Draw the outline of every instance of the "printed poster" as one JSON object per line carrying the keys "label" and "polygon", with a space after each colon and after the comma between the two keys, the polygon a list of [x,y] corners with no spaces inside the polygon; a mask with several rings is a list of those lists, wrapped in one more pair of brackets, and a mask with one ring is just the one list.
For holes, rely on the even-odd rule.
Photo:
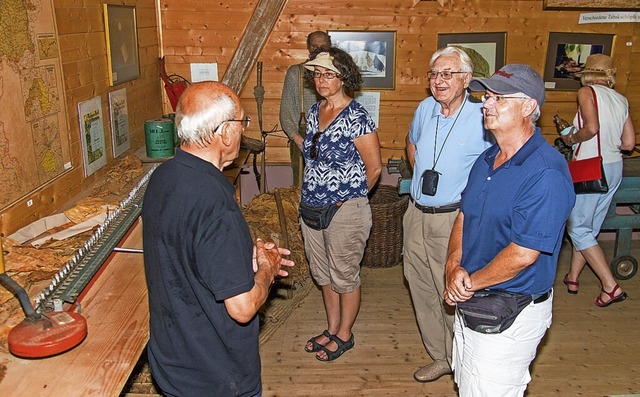
{"label": "printed poster", "polygon": [[380,98],[380,92],[361,91],[356,93],[355,100],[361,104],[367,111],[378,128],[379,124],[379,120]]}
{"label": "printed poster", "polygon": [[84,171],[85,177],[90,175],[102,167],[107,163],[102,113],[101,100],[100,95],[90,100],[78,104],[79,119],[83,152]]}

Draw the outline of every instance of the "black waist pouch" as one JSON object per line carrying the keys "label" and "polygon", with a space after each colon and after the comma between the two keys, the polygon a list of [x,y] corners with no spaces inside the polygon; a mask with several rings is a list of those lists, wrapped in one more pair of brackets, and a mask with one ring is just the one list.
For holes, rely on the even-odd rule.
{"label": "black waist pouch", "polygon": [[306,225],[316,230],[322,230],[327,228],[330,224],[333,217],[340,208],[343,203],[338,203],[325,206],[311,206],[300,201],[299,208],[299,214]]}
{"label": "black waist pouch", "polygon": [[466,301],[457,304],[457,308],[464,322],[465,326],[477,332],[488,334],[495,334],[503,332],[511,326],[521,311],[532,302],[532,296],[501,291],[482,290],[475,293],[473,297]]}

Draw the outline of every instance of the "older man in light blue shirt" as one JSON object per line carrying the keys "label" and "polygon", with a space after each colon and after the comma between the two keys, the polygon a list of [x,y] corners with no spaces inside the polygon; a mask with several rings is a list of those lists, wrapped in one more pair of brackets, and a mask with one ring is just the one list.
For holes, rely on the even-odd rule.
{"label": "older man in light blue shirt", "polygon": [[446,47],[435,52],[431,59],[428,75],[432,96],[422,101],[415,113],[407,139],[407,154],[413,169],[411,188],[411,201],[403,219],[404,234],[403,241],[404,274],[409,285],[417,321],[424,345],[434,362],[418,369],[414,374],[416,381],[429,382],[451,372],[453,328],[453,308],[444,305],[443,294],[445,283],[445,266],[449,237],[457,214],[462,191],[466,184],[470,169],[478,156],[491,145],[483,126],[482,103],[469,96],[467,89],[472,76],[473,67],[470,59],[464,51],[456,47]]}

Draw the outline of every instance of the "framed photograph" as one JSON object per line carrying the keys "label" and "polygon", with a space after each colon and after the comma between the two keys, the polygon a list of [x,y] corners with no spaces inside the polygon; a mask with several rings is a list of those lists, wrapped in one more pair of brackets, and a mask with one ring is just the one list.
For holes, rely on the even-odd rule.
{"label": "framed photograph", "polygon": [[129,129],[128,109],[126,92],[126,88],[124,87],[115,91],[109,92],[109,103],[111,126],[111,133],[113,153],[113,157],[116,158],[130,148]]}
{"label": "framed photograph", "polygon": [[501,68],[505,63],[506,52],[505,50],[506,32],[498,32],[494,33],[470,33],[438,34],[438,48],[442,48],[448,46],[457,46],[463,49],[470,57],[474,65],[473,77],[490,77],[493,73]]}
{"label": "framed photograph", "polygon": [[636,10],[640,9],[640,0],[543,0],[543,9],[586,9],[619,10]]}
{"label": "framed photograph", "polygon": [[611,55],[612,44],[614,35],[610,34],[566,33],[559,33],[551,32],[549,35],[549,40],[543,77],[546,89],[569,90],[578,90],[580,87],[579,77],[574,74],[583,70],[588,55],[602,53],[600,54]]}
{"label": "framed photograph", "polygon": [[136,12],[135,7],[110,4],[103,4],[104,12],[106,41],[109,75],[109,81],[111,86],[116,85],[139,78],[140,73],[136,18]]}
{"label": "framed photograph", "polygon": [[395,89],[395,55],[396,35],[396,31],[327,31],[330,37],[333,45],[345,51],[351,55],[361,71],[363,78],[363,89]]}

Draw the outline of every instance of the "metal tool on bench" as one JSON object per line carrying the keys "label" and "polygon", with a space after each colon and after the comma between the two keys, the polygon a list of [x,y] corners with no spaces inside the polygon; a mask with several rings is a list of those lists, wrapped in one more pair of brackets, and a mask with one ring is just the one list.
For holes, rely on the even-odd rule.
{"label": "metal tool on bench", "polygon": [[[86,320],[77,313],[60,312],[56,313],[37,313],[31,305],[26,291],[5,272],[4,259],[4,251],[0,243],[0,283],[17,297],[26,318],[9,332],[8,338],[10,351],[17,356],[26,357],[41,357],[54,355],[72,348],[81,342],[87,334]],[[37,353],[31,348],[37,344]]]}
{"label": "metal tool on bench", "polygon": [[390,158],[387,162],[387,171],[389,174],[398,173],[401,175],[398,181],[398,195],[409,194],[411,185],[412,173],[412,168],[409,162],[402,157],[399,159],[394,159]]}
{"label": "metal tool on bench", "polygon": [[115,252],[128,253],[143,253],[143,249],[133,248],[116,247],[112,250]]}
{"label": "metal tool on bench", "polygon": [[[87,335],[86,319],[76,311],[79,307],[77,298],[89,284],[141,213],[144,194],[150,176],[155,167],[148,172],[114,211],[110,212],[103,223],[55,276],[50,285],[35,298],[35,310],[31,307],[25,292],[20,300],[27,318],[11,330],[8,336],[9,350],[16,356],[28,358],[41,358],[58,354],[71,349],[81,343]],[[20,287],[14,282],[13,290]]]}

